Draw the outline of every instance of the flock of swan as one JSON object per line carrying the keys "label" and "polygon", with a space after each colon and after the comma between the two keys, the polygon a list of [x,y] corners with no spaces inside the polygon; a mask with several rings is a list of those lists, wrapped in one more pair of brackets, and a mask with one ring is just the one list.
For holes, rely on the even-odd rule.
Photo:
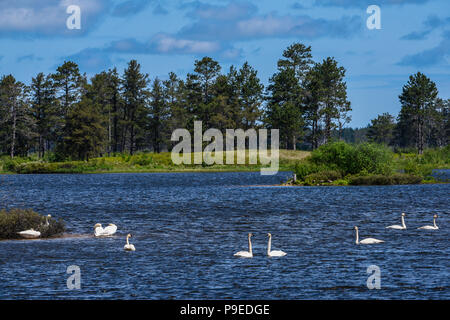
{"label": "flock of swan", "polygon": [[[267,233],[268,239],[267,256],[272,257],[281,257],[286,255],[287,253],[283,251],[279,250],[276,250],[272,251],[271,248],[271,243],[272,237],[271,233]],[[252,258],[253,256],[251,238],[254,234],[250,233],[248,235],[248,242],[249,250],[247,251],[240,251],[234,254],[234,256],[238,257],[247,258]]]}
{"label": "flock of swan", "polygon": [[[117,226],[113,224],[109,224],[107,227],[103,228],[101,224],[97,223],[94,227],[94,237],[108,237],[114,235],[117,230]],[[272,234],[268,233],[267,257],[281,257],[286,255],[286,252],[279,250],[271,250]],[[250,232],[248,235],[248,251],[240,251],[235,253],[234,256],[244,258],[252,258],[253,256],[251,237],[254,235]],[[359,230],[357,226],[354,227],[356,234],[356,244],[372,244],[383,243],[383,240],[372,238],[366,238],[362,240],[359,240]],[[24,238],[31,239],[39,238],[41,234],[40,232],[33,229],[29,229],[18,233]],[[386,227],[387,229],[402,230],[406,229],[405,219],[406,213],[401,213],[401,225],[391,225]],[[417,228],[423,230],[437,230],[439,229],[436,223],[437,216],[436,213],[433,217],[433,225],[427,225]],[[129,243],[129,238],[133,237],[131,234],[127,234],[126,239],[126,243],[124,246],[124,251],[135,251],[136,249],[134,245]],[[46,218],[46,222],[43,226],[48,228],[49,224],[48,219],[52,217],[49,214]]]}
{"label": "flock of swan", "polygon": [[[373,244],[382,243],[385,241],[372,238],[367,238],[360,241],[359,239],[358,228],[359,227],[355,226],[356,236],[356,244]],[[386,227],[386,229],[402,230],[406,230],[405,218],[406,214],[402,212],[401,217],[401,225],[391,225]],[[418,228],[416,229],[425,230],[437,230],[439,229],[436,223],[437,216],[436,213],[433,217],[433,225],[426,225]]]}
{"label": "flock of swan", "polygon": [[[253,256],[251,238],[254,234],[250,233],[248,235],[248,243],[249,251],[240,251],[234,254],[234,256],[244,258],[252,258]],[[354,228],[356,232],[356,244],[372,244],[383,243],[384,241],[379,239],[371,238],[366,238],[362,240],[359,240],[359,234],[357,225]],[[271,245],[272,235],[268,232],[268,239],[267,256],[272,257],[281,257],[286,255],[286,253],[280,250],[271,251]],[[391,225],[386,227],[387,229],[402,230],[406,230],[405,218],[406,214],[402,212],[401,217],[401,225]],[[433,225],[427,225],[417,228],[421,230],[437,230],[439,229],[436,223],[437,215],[433,215]]]}
{"label": "flock of swan", "polygon": [[[106,237],[111,236],[115,234],[117,230],[117,226],[113,224],[109,224],[107,227],[103,228],[101,224],[97,223],[94,227],[94,233],[95,237]],[[129,243],[129,238],[133,237],[132,236],[131,234],[127,234],[126,239],[126,243],[124,246],[124,250],[127,251],[136,251],[135,247],[134,245]]]}
{"label": "flock of swan", "polygon": [[[117,226],[114,224],[109,224],[107,227],[103,228],[101,224],[97,223],[94,227],[94,237],[108,237],[114,235],[117,231]],[[26,239],[36,239],[41,236],[41,232],[34,230],[32,227],[31,229],[19,232],[18,233],[20,236]],[[126,237],[126,243],[124,246],[124,251],[134,251],[136,250],[134,245],[129,243],[129,238],[133,237],[129,233]],[[52,218],[50,214],[46,216],[46,222],[43,226],[48,228],[49,224],[48,218]]]}

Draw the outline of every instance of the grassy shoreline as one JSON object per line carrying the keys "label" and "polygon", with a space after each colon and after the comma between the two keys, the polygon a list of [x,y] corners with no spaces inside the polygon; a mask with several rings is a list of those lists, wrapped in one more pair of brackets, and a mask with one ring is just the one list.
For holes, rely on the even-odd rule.
{"label": "grassy shoreline", "polygon": [[[156,154],[152,153],[142,153],[130,156],[124,154],[116,156],[96,158],[86,161],[75,161],[53,162],[44,161],[32,158],[17,158],[12,160],[7,158],[0,162],[0,174],[53,174],[57,173],[66,174],[89,174],[112,173],[155,173],[186,172],[257,172],[269,165],[262,165],[258,160],[258,164],[249,164],[249,156],[247,151],[245,158],[245,164],[237,164],[232,165],[220,164],[209,165],[205,164],[179,165],[173,165],[170,152]],[[295,167],[296,163],[309,156],[310,152],[304,151],[280,150],[279,163],[279,171],[292,171]],[[237,163],[236,155],[234,152],[235,163]],[[224,154],[224,162],[225,164],[226,154]],[[196,154],[191,154],[192,159]]]}
{"label": "grassy shoreline", "polygon": [[[279,186],[337,186],[360,185],[396,185],[419,184],[442,184],[449,183],[448,179],[443,181],[432,177],[432,170],[445,169],[450,169],[450,163],[448,155],[448,148],[439,150],[430,150],[422,156],[410,153],[394,153],[386,147],[371,144],[351,145],[341,142],[336,142],[321,147],[313,152],[303,151],[279,150],[279,172],[290,171],[297,174],[297,182],[289,180]],[[262,165],[259,158],[257,164],[249,164],[249,154],[246,150],[245,159],[245,164],[233,165],[220,164],[208,165],[206,163],[193,165],[177,165],[173,164],[170,153],[139,153],[134,155],[122,154],[106,157],[95,158],[88,161],[75,161],[53,162],[40,160],[32,157],[11,159],[6,157],[0,158],[0,174],[83,174],[134,173],[189,173],[193,172],[202,173],[225,172],[258,172],[269,165]],[[222,163],[226,163],[226,157],[231,153],[224,152]],[[236,153],[232,151],[235,162],[237,162]],[[192,153],[191,157],[192,161],[196,154]]]}

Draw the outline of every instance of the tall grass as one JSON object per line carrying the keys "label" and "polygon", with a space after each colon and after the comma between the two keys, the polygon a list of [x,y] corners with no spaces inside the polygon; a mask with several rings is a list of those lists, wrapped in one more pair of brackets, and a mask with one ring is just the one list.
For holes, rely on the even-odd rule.
{"label": "tall grass", "polygon": [[[51,162],[43,160],[39,160],[34,157],[24,158],[17,157],[13,159],[6,157],[0,158],[0,172],[5,172],[25,174],[35,173],[39,174],[54,173],[86,173],[119,172],[150,172],[173,171],[205,171],[209,170],[226,171],[255,171],[267,165],[262,165],[260,157],[257,159],[257,163],[251,164],[249,160],[249,153],[247,149],[245,153],[245,159],[243,164],[237,164],[237,152],[233,151],[223,153],[223,164],[219,164],[207,165],[204,161],[200,164],[194,164],[195,153],[188,154],[192,164],[185,164],[175,165],[172,161],[171,152],[157,153],[139,153],[132,155],[125,153],[116,153],[111,156],[91,159],[88,161],[75,161]],[[296,162],[308,156],[309,152],[302,151],[280,150],[280,170],[292,170]],[[227,155],[234,159],[235,164],[229,165],[226,164]],[[216,156],[213,152],[212,156]]]}

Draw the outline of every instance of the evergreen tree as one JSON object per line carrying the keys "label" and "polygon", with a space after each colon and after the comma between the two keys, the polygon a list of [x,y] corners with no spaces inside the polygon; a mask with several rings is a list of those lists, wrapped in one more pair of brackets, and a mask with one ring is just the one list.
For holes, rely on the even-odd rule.
{"label": "evergreen tree", "polygon": [[120,144],[120,134],[123,130],[123,123],[120,121],[121,117],[124,113],[124,105],[123,98],[120,91],[121,89],[121,80],[118,73],[116,68],[111,69],[107,71],[107,81],[109,104],[110,108],[108,114],[110,126],[112,125],[112,138],[110,138],[110,146],[112,147],[112,151],[115,152],[123,151],[124,146]]}
{"label": "evergreen tree", "polygon": [[267,103],[265,115],[265,121],[269,128],[280,129],[280,144],[286,148],[290,148],[295,149],[296,138],[300,133],[304,123],[303,122],[301,104],[301,88],[295,74],[293,69],[287,69],[276,73],[269,81]]}
{"label": "evergreen tree", "polygon": [[414,75],[411,75],[407,84],[403,88],[402,94],[398,97],[402,105],[402,117],[399,117],[399,122],[400,126],[404,126],[406,124],[401,121],[411,121],[415,132],[415,139],[417,151],[420,155],[424,151],[426,131],[431,128],[427,128],[426,123],[436,110],[436,100],[438,93],[435,83],[423,74],[419,72]]}
{"label": "evergreen tree", "polygon": [[71,61],[65,61],[62,65],[58,67],[56,73],[52,75],[55,85],[58,91],[57,96],[60,101],[61,110],[61,114],[63,117],[68,114],[74,104],[80,101],[81,96],[82,92],[81,88],[83,84],[84,80],[79,71],[78,65]]}
{"label": "evergreen tree", "polygon": [[388,145],[392,143],[393,137],[393,133],[395,126],[394,117],[388,113],[384,113],[380,115],[375,119],[371,120],[371,124],[368,128],[367,137],[369,142],[384,144]]}
{"label": "evergreen tree", "polygon": [[[192,114],[188,111],[186,100],[186,94],[185,85],[184,81],[180,80],[175,73],[171,72],[168,80],[163,81],[164,91],[164,96],[165,96],[169,114],[167,124],[169,132],[172,132],[177,129],[181,128],[185,128],[192,127],[188,124],[194,122],[190,120],[192,118]],[[172,146],[173,143],[168,141],[168,147]]]}
{"label": "evergreen tree", "polygon": [[240,95],[239,103],[242,109],[242,118],[241,123],[244,127],[245,130],[253,128],[257,125],[257,121],[261,120],[263,112],[261,108],[263,101],[263,93],[264,87],[261,83],[257,75],[257,71],[248,64],[246,61],[239,71],[237,78],[239,86],[239,97]]}
{"label": "evergreen tree", "polygon": [[[317,82],[317,97],[320,107],[320,113],[323,119],[324,125],[324,133],[325,143],[329,141],[331,137],[331,132],[333,128],[339,127],[339,130],[342,130],[342,119],[345,119],[344,123],[349,121],[347,114],[351,109],[350,103],[347,99],[346,84],[344,80],[345,74],[345,69],[338,66],[337,61],[332,58],[328,57],[321,63],[316,64],[314,76],[318,77]],[[336,125],[335,121],[338,121],[339,126]]]}
{"label": "evergreen tree", "polygon": [[55,129],[63,127],[62,118],[58,116],[58,111],[59,107],[57,98],[56,97],[56,89],[52,76],[46,76],[42,73],[39,73],[36,77],[32,79],[32,83],[30,87],[31,91],[31,111],[36,123],[36,130],[38,137],[38,157],[44,157],[45,153],[55,144],[57,140]]}
{"label": "evergreen tree", "polygon": [[84,96],[79,103],[75,104],[67,116],[66,123],[64,130],[64,151],[66,156],[75,159],[88,161],[92,157],[98,156],[103,150],[106,138],[105,131],[103,125],[105,120],[101,112],[101,107],[86,96]]}
{"label": "evergreen tree", "polygon": [[301,43],[294,43],[287,48],[283,53],[284,59],[280,59],[278,62],[278,69],[281,70],[292,69],[297,79],[301,84],[313,63],[311,51],[311,46],[306,46]]}
{"label": "evergreen tree", "polygon": [[140,72],[141,66],[136,60],[131,60],[124,72],[122,83],[123,85],[122,92],[124,100],[124,119],[123,117],[124,128],[122,138],[122,143],[123,147],[128,136],[128,145],[130,154],[132,154],[138,149],[144,145],[145,141],[145,129],[148,124],[148,116],[147,101],[149,94],[147,87],[149,81],[148,79],[148,75]]}
{"label": "evergreen tree", "polygon": [[167,102],[165,95],[165,91],[163,86],[160,80],[157,77],[153,83],[151,93],[151,97],[149,113],[150,121],[150,125],[152,144],[154,152],[161,153],[161,145],[166,142],[167,137],[166,126],[168,116],[170,111]]}
{"label": "evergreen tree", "polygon": [[305,78],[304,85],[305,94],[304,97],[304,101],[305,117],[306,123],[310,128],[309,141],[313,150],[319,147],[322,133],[321,122],[322,115],[323,115],[320,102],[321,84],[320,67],[317,63],[308,73]]}
{"label": "evergreen tree", "polygon": [[18,154],[25,155],[30,147],[35,136],[34,131],[34,120],[32,117],[28,102],[27,88],[23,83],[19,82],[11,75],[7,75],[2,77],[0,81],[0,121],[2,140],[2,148],[4,151],[8,150],[11,158]]}
{"label": "evergreen tree", "polygon": [[193,105],[194,110],[193,110],[199,120],[203,121],[203,125],[206,127],[211,127],[211,117],[212,115],[210,102],[213,100],[213,86],[220,73],[221,68],[218,62],[209,57],[205,57],[200,60],[195,61],[194,75],[188,75],[188,80],[192,81],[192,88],[197,91],[191,98],[200,98],[201,102]]}

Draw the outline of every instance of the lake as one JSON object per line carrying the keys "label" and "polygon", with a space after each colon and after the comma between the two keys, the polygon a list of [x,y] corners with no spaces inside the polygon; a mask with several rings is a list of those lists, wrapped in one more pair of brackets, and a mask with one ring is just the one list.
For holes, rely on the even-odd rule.
{"label": "lake", "polygon": [[[275,176],[263,176],[257,173],[169,173],[147,174],[37,175],[6,175],[0,177],[0,193],[1,207],[31,208],[40,213],[63,219],[70,233],[83,235],[78,238],[42,240],[0,241],[0,299],[396,299],[450,299],[449,184],[393,186],[344,187],[273,187],[268,185],[284,182],[291,173],[282,172]],[[95,223],[118,225],[118,233],[112,238],[92,238]],[[66,283],[70,275],[65,272],[70,265],[79,266],[81,271],[81,290],[68,290]],[[367,268],[373,264],[380,268],[381,289],[369,290],[366,284],[368,277]],[[253,232],[254,259],[242,259],[232,256],[236,251],[247,250],[247,232]],[[287,256],[279,258],[266,258],[267,232],[273,233],[272,249],[287,251]],[[386,241],[376,245],[355,245],[354,225],[359,226],[360,238],[373,237]],[[405,211],[407,230],[387,230],[386,226],[400,223],[400,213]],[[439,231],[416,230],[420,226],[432,224],[433,214],[438,214]],[[125,252],[123,248],[127,233],[134,235],[130,240],[136,247],[136,252]]]}

